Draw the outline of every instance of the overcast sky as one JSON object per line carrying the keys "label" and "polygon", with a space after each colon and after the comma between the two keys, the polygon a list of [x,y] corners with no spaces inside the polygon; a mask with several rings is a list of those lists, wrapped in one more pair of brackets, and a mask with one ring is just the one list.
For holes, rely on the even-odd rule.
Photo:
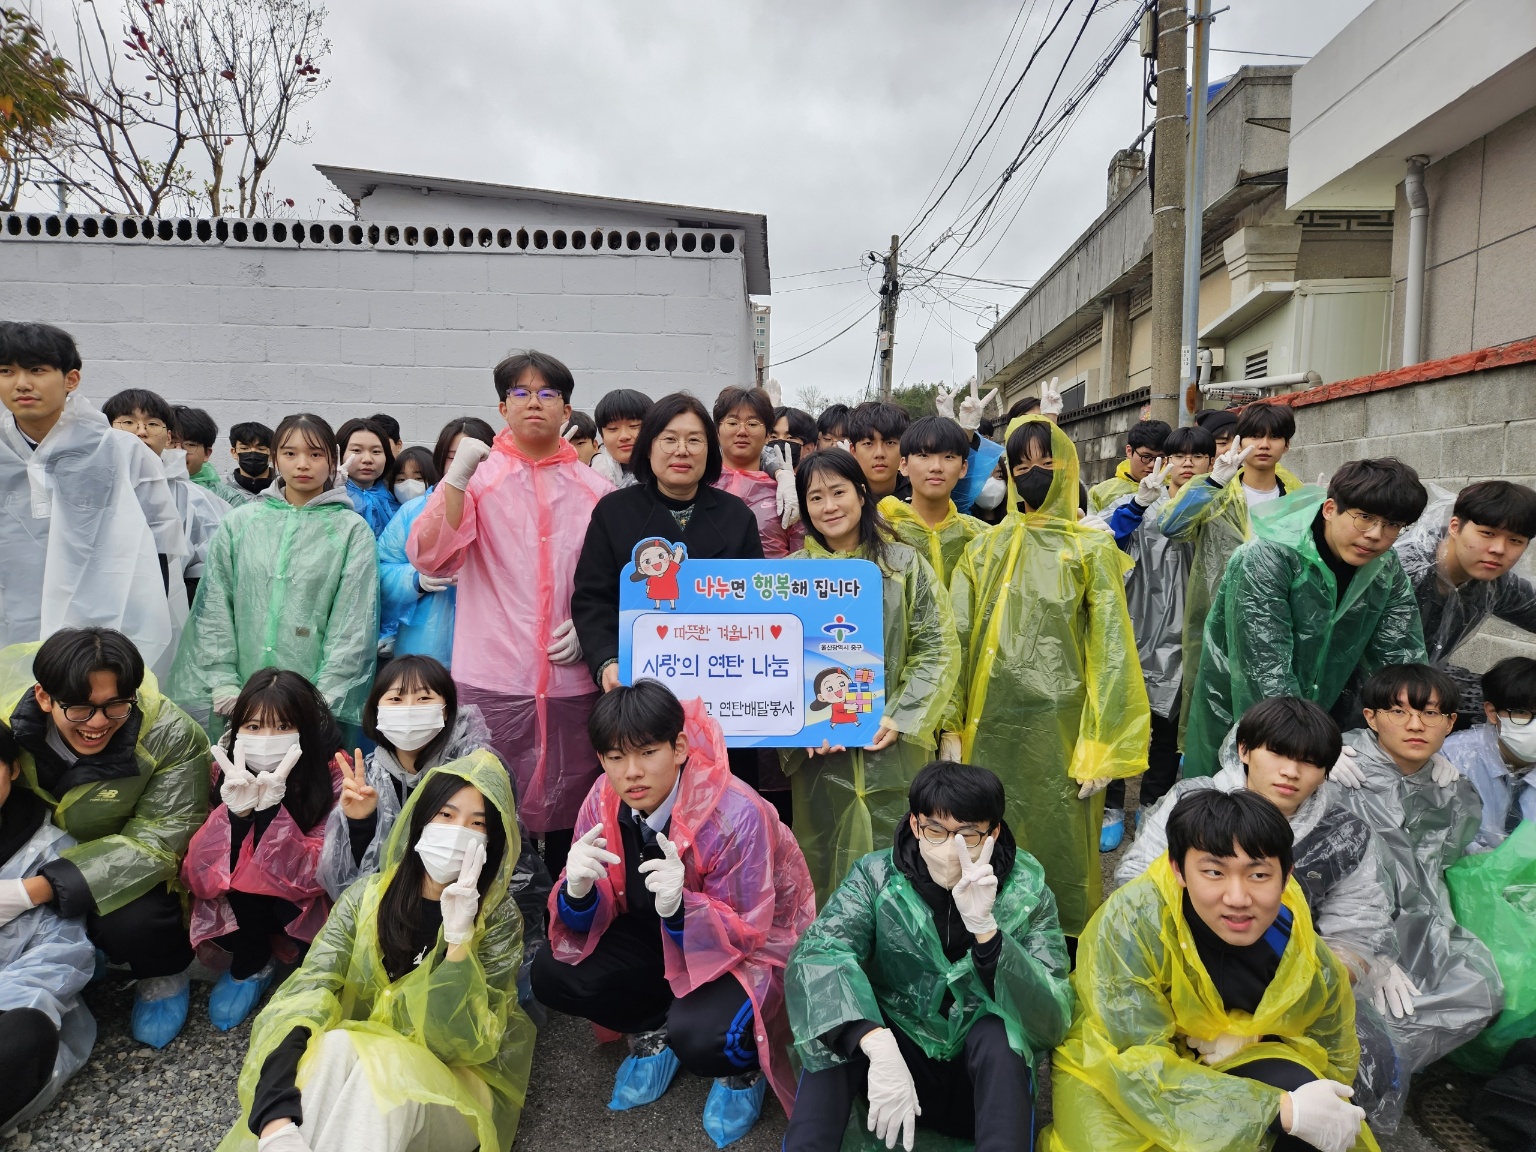
{"label": "overcast sky", "polygon": [[[979,100],[989,116],[1050,22],[1072,5],[979,157],[903,253],[913,262],[959,215],[979,176],[983,187],[998,176],[1026,138],[1091,0],[591,0],[331,0],[329,89],[306,108],[313,141],[280,153],[273,188],[299,201],[301,215],[333,215],[341,197],[309,165],[331,163],[766,213],[773,284],[772,357],[789,402],[807,385],[833,395],[856,396],[869,378],[876,323],[860,256],[906,234],[963,135]],[[950,266],[952,271],[1023,284],[1042,273],[1104,207],[1107,160],[1142,131],[1142,62],[1131,44],[1043,164],[1044,150],[1010,184],[991,232]],[[898,331],[896,381],[967,379],[974,371],[974,342],[991,322],[993,303],[1006,313],[1021,291],[944,282],[945,296],[930,287],[904,297]],[[1214,48],[1310,56],[1363,8],[1367,0],[1224,0],[1231,7],[1214,22]],[[1100,0],[1050,106],[1056,107],[1100,57],[1137,8],[1133,0]],[[1213,78],[1249,63],[1302,62],[1223,51],[1212,53]],[[850,332],[803,359],[782,363],[857,320]]]}

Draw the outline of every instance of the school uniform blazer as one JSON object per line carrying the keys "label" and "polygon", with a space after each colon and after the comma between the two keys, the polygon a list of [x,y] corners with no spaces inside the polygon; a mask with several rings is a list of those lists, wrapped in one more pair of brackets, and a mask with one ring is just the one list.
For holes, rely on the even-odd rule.
{"label": "school uniform blazer", "polygon": [[[652,537],[686,545],[688,559],[761,559],[764,555],[756,517],[746,503],[730,493],[705,485],[700,485],[687,529],[681,529],[651,483],[613,491],[600,499],[593,510],[575,573],[571,609],[582,650],[595,680],[604,664],[618,657],[619,600],[621,572],[630,563],[635,544]],[[687,563],[683,565],[682,579],[686,580]]]}

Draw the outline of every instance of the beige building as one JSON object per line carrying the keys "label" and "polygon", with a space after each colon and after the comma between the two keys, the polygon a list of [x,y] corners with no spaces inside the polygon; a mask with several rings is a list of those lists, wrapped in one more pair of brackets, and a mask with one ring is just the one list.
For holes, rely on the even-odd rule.
{"label": "beige building", "polygon": [[751,322],[755,371],[758,382],[762,382],[766,368],[770,364],[771,306],[753,301],[751,308]]}

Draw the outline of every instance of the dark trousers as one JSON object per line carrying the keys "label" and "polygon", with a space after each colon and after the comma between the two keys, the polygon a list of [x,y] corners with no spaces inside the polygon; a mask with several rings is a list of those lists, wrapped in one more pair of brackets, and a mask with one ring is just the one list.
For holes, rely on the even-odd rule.
{"label": "dark trousers", "polygon": [[[1254,1061],[1232,1068],[1229,1074],[1255,1080],[1289,1092],[1317,1079],[1311,1071],[1296,1062],[1277,1058],[1268,1058]],[[1316,1152],[1312,1145],[1282,1132],[1273,1146],[1272,1152]],[[1275,1130],[1279,1131],[1277,1120]]]}
{"label": "dark trousers", "polygon": [[184,971],[191,963],[193,957],[179,899],[163,885],[156,885],[145,894],[109,914],[90,913],[86,919],[87,936],[113,963],[129,965],[136,980],[173,975]]}
{"label": "dark trousers", "polygon": [[[1178,780],[1180,757],[1177,745],[1178,733],[1178,715],[1168,718],[1151,711],[1151,733],[1148,756],[1148,770],[1143,774],[1138,805],[1141,810],[1148,810],[1169,791]],[[1114,780],[1106,790],[1106,808],[1123,810],[1125,806],[1125,780]]]}
{"label": "dark trousers", "polygon": [[299,914],[300,909],[292,903],[275,896],[251,894],[232,890],[226,896],[237,923],[235,932],[214,939],[215,943],[234,956],[229,973],[235,979],[244,980],[258,973],[272,959],[271,937],[285,931],[285,927]]}
{"label": "dark trousers", "polygon": [[0,1130],[42,1091],[51,1078],[59,1047],[60,1035],[49,1016],[36,1008],[21,1008],[0,1012]]}
{"label": "dark trousers", "polygon": [[[891,1027],[903,1059],[913,1079],[922,1111],[917,1125],[956,1138],[974,1140],[976,1152],[1011,1152],[1035,1147],[1032,1083],[1026,1059],[1011,1050],[1002,1019],[986,1014],[977,1019],[966,1038],[963,1053],[951,1062],[931,1059],[900,1028]],[[867,1095],[868,1059],[859,1051],[848,1062],[823,1071],[803,1073],[798,1086],[793,1112],[783,1143],[784,1152],[838,1152],[856,1095]]]}
{"label": "dark trousers", "polygon": [[658,923],[626,915],[615,919],[586,960],[573,966],[555,959],[547,948],[535,957],[530,977],[535,998],[544,1006],[587,1020],[612,1031],[632,1034],[666,1028],[668,1044],[684,1068],[696,1075],[719,1078],[757,1070],[754,1006],[739,982],[729,974],[702,986],[682,998],[675,998],[665,977],[660,941],[646,938],[663,930]]}
{"label": "dark trousers", "polygon": [[537,843],[539,854],[551,878],[558,879],[565,866],[567,857],[574,839],[573,835],[574,829],[548,830]]}

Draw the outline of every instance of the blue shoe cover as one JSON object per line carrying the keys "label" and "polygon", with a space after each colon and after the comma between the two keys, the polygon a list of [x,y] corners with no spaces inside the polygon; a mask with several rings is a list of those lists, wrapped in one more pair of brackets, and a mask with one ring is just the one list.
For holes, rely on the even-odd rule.
{"label": "blue shoe cover", "polygon": [[186,1020],[189,1004],[189,988],[184,984],[180,990],[162,999],[148,1000],[136,996],[131,1015],[131,1035],[139,1042],[157,1049],[163,1049],[179,1034]]}
{"label": "blue shoe cover", "polygon": [[263,970],[245,979],[235,979],[226,971],[220,976],[209,996],[209,1017],[214,1026],[221,1031],[230,1031],[245,1020],[272,982],[274,975],[273,966],[269,963]]}
{"label": "blue shoe cover", "polygon": [[746,1136],[760,1117],[767,1088],[767,1076],[761,1074],[751,1088],[731,1089],[727,1080],[717,1078],[710,1089],[703,1111],[703,1127],[718,1148],[722,1149]]}
{"label": "blue shoe cover", "polygon": [[105,980],[109,971],[109,960],[104,950],[97,947],[94,951],[94,965],[93,974],[90,982],[94,984]]}
{"label": "blue shoe cover", "polygon": [[1120,810],[1106,810],[1104,822],[1101,828],[1101,834],[1099,844],[1099,850],[1103,853],[1112,852],[1121,846],[1124,838],[1124,813]]}
{"label": "blue shoe cover", "polygon": [[668,1047],[654,1056],[639,1057],[631,1055],[622,1062],[616,1075],[613,1094],[608,1106],[609,1110],[622,1111],[651,1104],[661,1097],[670,1085],[680,1067],[680,1061]]}

